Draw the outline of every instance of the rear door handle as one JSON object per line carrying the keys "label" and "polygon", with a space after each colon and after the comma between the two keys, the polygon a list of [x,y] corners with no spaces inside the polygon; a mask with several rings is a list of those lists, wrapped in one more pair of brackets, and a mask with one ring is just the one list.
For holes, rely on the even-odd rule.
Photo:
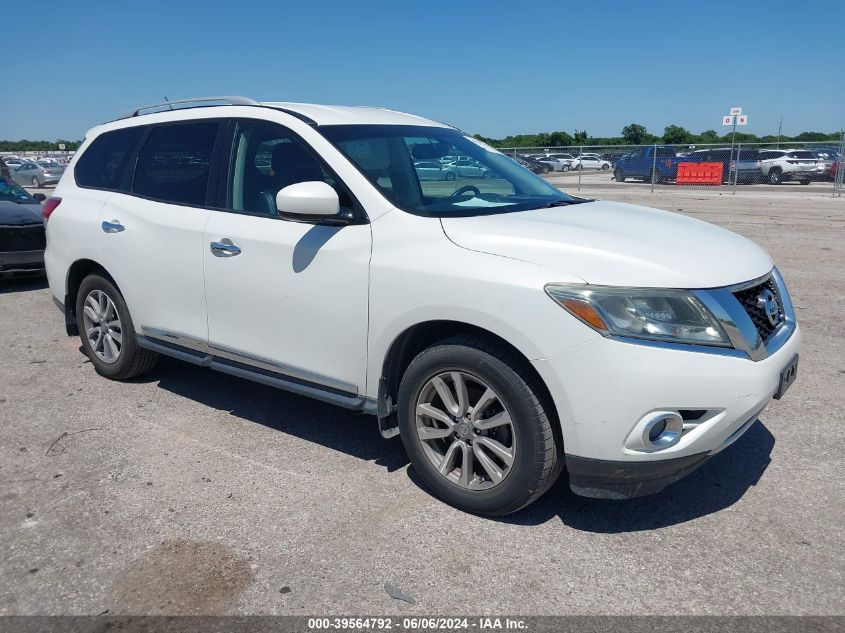
{"label": "rear door handle", "polygon": [[238,246],[234,245],[232,241],[228,238],[224,238],[219,241],[210,242],[210,249],[213,254],[218,257],[232,257],[240,254],[241,250]]}
{"label": "rear door handle", "polygon": [[107,233],[116,233],[124,231],[125,227],[117,220],[113,220],[111,221],[103,221],[101,225],[102,230]]}

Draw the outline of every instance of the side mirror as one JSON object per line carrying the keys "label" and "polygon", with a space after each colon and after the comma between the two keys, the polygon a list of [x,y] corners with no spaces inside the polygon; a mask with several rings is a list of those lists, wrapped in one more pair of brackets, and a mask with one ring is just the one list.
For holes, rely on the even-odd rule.
{"label": "side mirror", "polygon": [[319,181],[311,181],[293,184],[283,188],[276,195],[276,206],[280,214],[288,216],[304,216],[303,219],[317,219],[321,217],[337,216],[340,211],[339,199],[335,190],[325,182]]}
{"label": "side mirror", "polygon": [[46,195],[42,193],[36,193],[32,195],[33,199],[40,203],[43,203],[46,199]]}

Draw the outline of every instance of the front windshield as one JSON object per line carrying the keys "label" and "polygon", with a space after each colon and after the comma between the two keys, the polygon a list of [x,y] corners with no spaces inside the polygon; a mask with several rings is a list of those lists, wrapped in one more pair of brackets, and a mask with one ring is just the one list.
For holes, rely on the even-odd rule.
{"label": "front windshield", "polygon": [[26,191],[9,179],[0,178],[0,201],[13,202],[24,204],[28,204],[35,203],[35,201]]}
{"label": "front windshield", "polygon": [[397,207],[421,215],[443,217],[500,213],[576,203],[583,200],[565,194],[503,154],[476,140],[450,128],[386,125],[340,125],[319,127],[323,135],[351,160],[366,177]]}

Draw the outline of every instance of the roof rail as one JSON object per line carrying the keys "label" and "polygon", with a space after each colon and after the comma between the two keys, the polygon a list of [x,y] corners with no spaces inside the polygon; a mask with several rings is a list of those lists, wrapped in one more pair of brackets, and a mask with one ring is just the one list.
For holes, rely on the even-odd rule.
{"label": "roof rail", "polygon": [[[134,117],[142,115],[143,111],[159,108],[180,109],[185,109],[193,107],[204,107],[216,105],[239,105],[258,106],[260,103],[250,98],[238,96],[222,96],[218,97],[205,97],[167,101],[160,103],[141,107],[134,110],[121,117],[121,119]],[[198,104],[177,108],[172,107],[175,105],[183,105],[185,104]]]}

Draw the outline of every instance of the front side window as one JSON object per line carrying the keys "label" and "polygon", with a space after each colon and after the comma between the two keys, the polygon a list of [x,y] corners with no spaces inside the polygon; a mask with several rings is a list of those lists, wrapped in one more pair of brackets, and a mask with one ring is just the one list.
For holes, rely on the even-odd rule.
{"label": "front side window", "polygon": [[[438,217],[486,214],[526,210],[573,203],[582,201],[565,194],[503,154],[454,129],[421,126],[383,125],[340,125],[319,127],[323,135],[354,163],[359,170],[397,207],[415,214]],[[429,169],[419,166],[424,162],[441,164],[441,173],[435,180]]]}
{"label": "front side window", "polygon": [[75,176],[78,186],[109,190],[115,190],[119,189],[130,163],[130,157],[145,128],[141,127],[133,127],[103,133],[94,140],[77,162],[75,169]]}
{"label": "front side window", "polygon": [[284,128],[274,125],[240,122],[237,127],[233,144],[228,181],[226,209],[272,216],[278,216],[275,199],[278,191],[290,185],[310,181],[323,181],[336,189],[341,208],[352,208],[351,198],[317,157],[297,138]]}
{"label": "front side window", "polygon": [[132,193],[170,203],[201,206],[205,205],[211,159],[219,126],[218,121],[158,126],[152,130],[139,154],[133,184]]}

